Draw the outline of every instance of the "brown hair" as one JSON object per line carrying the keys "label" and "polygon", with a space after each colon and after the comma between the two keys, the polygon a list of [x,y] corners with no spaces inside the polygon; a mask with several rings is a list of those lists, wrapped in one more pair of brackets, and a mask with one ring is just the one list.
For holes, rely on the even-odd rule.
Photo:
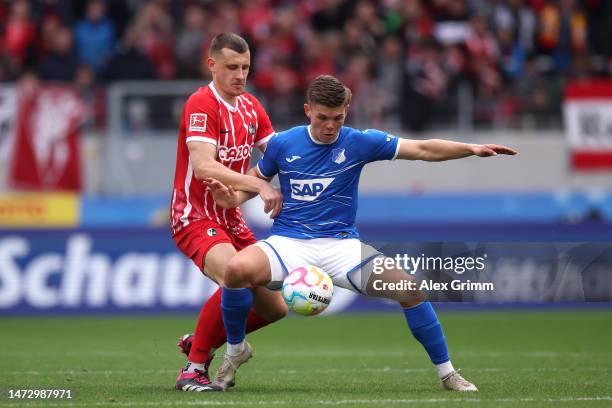
{"label": "brown hair", "polygon": [[339,80],[335,77],[330,75],[320,75],[313,80],[307,89],[306,98],[308,104],[319,104],[324,106],[333,108],[342,106],[346,106],[350,103],[352,95],[351,91]]}
{"label": "brown hair", "polygon": [[227,48],[241,54],[249,51],[249,47],[246,41],[240,36],[234,33],[228,32],[216,35],[212,40],[209,50],[209,55],[213,56],[219,53],[223,48]]}

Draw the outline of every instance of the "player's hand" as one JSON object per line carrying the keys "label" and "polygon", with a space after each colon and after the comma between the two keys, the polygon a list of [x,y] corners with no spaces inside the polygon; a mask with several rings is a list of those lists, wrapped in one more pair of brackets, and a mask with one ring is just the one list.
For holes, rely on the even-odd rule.
{"label": "player's hand", "polygon": [[213,198],[217,204],[223,208],[237,208],[240,204],[238,194],[231,185],[226,186],[218,180],[211,178],[207,178],[203,181],[206,185],[206,190],[211,192]]}
{"label": "player's hand", "polygon": [[487,157],[494,156],[500,154],[512,155],[516,155],[517,153],[515,150],[508,147],[502,145],[492,144],[480,145],[476,144],[472,146],[472,151],[474,155],[481,157]]}
{"label": "player's hand", "polygon": [[262,186],[259,192],[259,194],[262,199],[264,203],[264,212],[270,213],[270,218],[276,218],[280,212],[282,208],[283,200],[283,196],[279,189],[275,188],[270,184],[266,182]]}

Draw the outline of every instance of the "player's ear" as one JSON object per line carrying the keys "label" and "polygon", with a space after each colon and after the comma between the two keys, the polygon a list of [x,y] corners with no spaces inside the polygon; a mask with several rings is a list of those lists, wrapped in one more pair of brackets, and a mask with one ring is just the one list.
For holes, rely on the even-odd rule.
{"label": "player's ear", "polygon": [[305,103],[304,106],[304,111],[306,116],[310,119],[311,114],[311,110],[309,104]]}
{"label": "player's ear", "polygon": [[211,56],[207,58],[207,65],[210,72],[213,73],[214,71],[215,66],[216,62],[215,59]]}

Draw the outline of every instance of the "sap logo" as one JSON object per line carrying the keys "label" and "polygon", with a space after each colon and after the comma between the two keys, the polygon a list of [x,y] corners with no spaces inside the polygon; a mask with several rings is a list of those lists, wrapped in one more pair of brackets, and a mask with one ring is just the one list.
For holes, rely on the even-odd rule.
{"label": "sap logo", "polygon": [[223,162],[230,161],[236,161],[248,159],[251,156],[252,148],[250,145],[245,145],[229,147],[225,146],[219,146],[218,151],[218,155],[219,159]]}
{"label": "sap logo", "polygon": [[314,179],[298,180],[290,179],[291,193],[291,197],[294,199],[304,201],[313,201],[318,198],[325,189],[330,185],[334,178],[321,178],[319,179]]}

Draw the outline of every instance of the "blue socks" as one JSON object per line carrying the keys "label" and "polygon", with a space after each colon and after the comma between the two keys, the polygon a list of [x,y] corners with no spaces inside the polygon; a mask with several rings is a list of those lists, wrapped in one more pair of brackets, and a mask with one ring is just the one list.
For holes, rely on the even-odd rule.
{"label": "blue socks", "polygon": [[227,342],[230,344],[238,344],[243,342],[246,334],[246,326],[247,318],[253,302],[253,293],[251,288],[222,288],[222,295],[221,306],[223,318],[227,334]]}
{"label": "blue socks", "polygon": [[422,344],[429,356],[432,362],[437,365],[450,361],[450,359],[444,333],[433,308],[430,302],[426,301],[417,306],[403,309],[409,327],[414,337]]}

